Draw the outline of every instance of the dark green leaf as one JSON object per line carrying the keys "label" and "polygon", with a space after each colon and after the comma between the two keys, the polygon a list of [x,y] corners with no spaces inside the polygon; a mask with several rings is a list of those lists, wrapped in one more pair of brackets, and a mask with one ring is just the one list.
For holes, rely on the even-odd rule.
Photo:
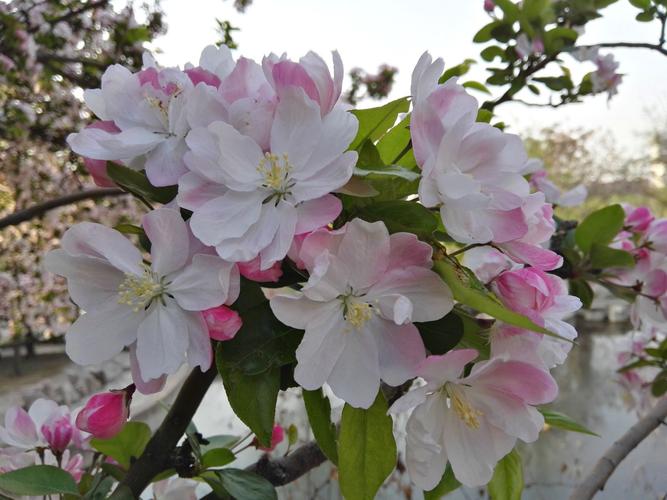
{"label": "dark green leaf", "polygon": [[488,47],[487,47],[480,52],[481,58],[488,62],[492,61],[497,57],[504,61],[506,55],[505,50],[498,46],[493,45]]}
{"label": "dark green leaf", "polygon": [[338,461],[336,430],[335,426],[331,421],[331,409],[329,400],[323,393],[321,389],[310,391],[304,389],[302,393],[310,425],[314,436],[318,444],[323,452],[331,462],[337,465]]}
{"label": "dark green leaf", "polygon": [[399,99],[392,101],[382,106],[373,108],[352,111],[359,120],[359,127],[357,135],[350,146],[350,150],[355,150],[367,140],[376,141],[388,130],[395,124],[398,114],[407,112],[409,107],[409,100],[407,96]]}
{"label": "dark green leaf", "polygon": [[654,380],[651,386],[651,392],[653,396],[657,398],[663,396],[667,391],[667,371],[664,370],[658,374]]}
{"label": "dark green leaf", "polygon": [[127,167],[109,162],[107,165],[107,172],[110,178],[123,189],[143,199],[154,201],[161,203],[167,203],[174,199],[177,193],[177,186],[160,187],[156,187],[150,184],[144,172],[140,172]]}
{"label": "dark green leaf", "polygon": [[602,269],[620,267],[627,268],[634,267],[635,261],[632,255],[628,252],[623,250],[611,248],[597,243],[593,243],[590,250],[590,259],[593,269]]}
{"label": "dark green leaf", "polygon": [[586,253],[590,252],[593,243],[597,243],[601,245],[608,245],[618,233],[622,230],[625,216],[623,208],[619,205],[615,204],[596,211],[587,216],[578,226],[575,231],[575,240],[579,248]]}
{"label": "dark green leaf", "polygon": [[492,39],[492,30],[502,23],[498,22],[499,21],[494,21],[482,27],[473,37],[473,42],[478,43],[484,43]]}
{"label": "dark green leaf", "polygon": [[48,465],[36,465],[0,474],[0,490],[9,494],[23,496],[31,495],[36,496],[56,494],[67,494],[79,497],[79,492],[76,483],[71,475],[67,472],[57,467]]}
{"label": "dark green leaf", "polygon": [[[275,489],[269,481],[259,475],[240,469],[227,468],[215,471],[216,478],[223,490],[232,497],[241,500],[277,500],[277,495]],[[211,477],[208,473],[205,477],[209,478]]]}
{"label": "dark green leaf", "polygon": [[637,21],[642,22],[651,22],[654,20],[654,16],[652,12],[648,11],[650,12],[642,12],[637,14],[635,18]]}
{"label": "dark green leaf", "polygon": [[151,432],[150,428],[147,424],[140,422],[132,421],[125,424],[120,432],[112,438],[106,439],[93,438],[90,443],[93,448],[101,453],[115,459],[122,466],[126,468],[130,465],[132,457],[138,458],[142,453],[151,436]]}
{"label": "dark green leaf", "polygon": [[632,5],[644,11],[649,10],[651,4],[650,0],[629,0]]}
{"label": "dark green leaf", "polygon": [[523,471],[521,457],[515,449],[507,455],[497,464],[492,478],[487,487],[491,500],[521,500],[521,496],[524,486]]}
{"label": "dark green leaf", "polygon": [[377,148],[371,140],[367,138],[360,147],[356,168],[378,168],[385,164],[383,161]]}
{"label": "dark green leaf", "polygon": [[440,500],[446,495],[454,491],[462,485],[455,477],[449,463],[448,463],[442,478],[436,487],[429,491],[424,491],[424,500]]}
{"label": "dark green leaf", "polygon": [[346,404],[343,410],[338,447],[340,488],[346,500],[373,500],[379,488],[396,466],[397,458],[397,451],[392,430],[392,419],[387,414],[387,404],[381,391],[372,406],[367,410],[354,408]]}
{"label": "dark green leaf", "polygon": [[590,435],[598,437],[600,436],[575,421],[570,417],[562,413],[541,408],[539,408],[540,413],[544,416],[545,422],[551,426],[566,430]]}
{"label": "dark green leaf", "polygon": [[579,298],[582,302],[584,308],[589,309],[591,305],[594,298],[594,293],[590,285],[586,280],[581,278],[571,279],[569,283],[569,293]]}
{"label": "dark green leaf", "polygon": [[503,19],[507,22],[513,22],[519,19],[520,12],[519,8],[510,0],[494,0],[495,5],[500,8],[503,12]]}
{"label": "dark green leaf", "polygon": [[403,232],[410,232],[416,235],[422,239],[429,240],[433,232],[437,227],[437,222],[434,214],[422,205],[412,202],[397,200],[374,203],[362,208],[356,213],[359,217],[369,222],[382,221],[385,223],[390,233]]}
{"label": "dark green leaf", "polygon": [[274,367],[257,375],[247,375],[238,369],[228,367],[220,357],[216,355],[216,360],[229,402],[236,415],[255,433],[261,445],[270,447],[275,414],[275,410],[278,393],[280,389],[280,367]]}
{"label": "dark green leaf", "polygon": [[464,335],[464,326],[463,321],[455,312],[451,312],[439,320],[428,322],[415,323],[424,342],[425,346],[430,353],[438,355],[446,353],[457,345]]}
{"label": "dark green leaf", "polygon": [[201,445],[201,449],[204,454],[211,450],[219,448],[230,448],[234,445],[240,440],[239,436],[227,435],[213,435],[205,438],[208,443]]}

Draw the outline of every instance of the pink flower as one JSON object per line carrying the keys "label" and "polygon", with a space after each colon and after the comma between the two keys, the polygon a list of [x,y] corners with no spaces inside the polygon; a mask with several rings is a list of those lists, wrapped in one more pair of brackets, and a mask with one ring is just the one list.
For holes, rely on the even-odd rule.
{"label": "pink flower", "polygon": [[474,349],[453,350],[442,356],[430,356],[419,365],[418,375],[425,379],[427,384],[409,392],[394,403],[389,412],[396,413],[415,407],[407,423],[406,462],[409,474],[414,483],[425,490],[433,489],[440,480],[449,461],[456,478],[466,486],[473,487],[484,485],[491,479],[496,463],[514,448],[517,438],[527,442],[536,441],[545,419],[533,406],[554,401],[558,391],[556,383],[549,373],[529,364],[511,360],[493,359],[475,364],[469,376],[463,376],[464,367],[479,355]]}
{"label": "pink flower", "polygon": [[519,266],[503,253],[490,246],[483,246],[470,249],[465,252],[463,256],[463,264],[474,272],[478,279],[484,283],[490,282],[503,272]]}
{"label": "pink flower", "polygon": [[574,327],[562,319],[581,308],[581,301],[576,297],[569,295],[565,282],[559,277],[534,268],[524,268],[503,273],[493,282],[493,289],[504,304],[509,308],[528,317],[539,325],[570,340],[576,338],[577,333]]}
{"label": "pink flower", "polygon": [[650,224],[645,235],[645,239],[649,244],[651,249],[661,254],[667,254],[667,219],[655,219]]}
{"label": "pink flower", "polygon": [[61,453],[66,449],[73,437],[73,426],[69,412],[56,417],[52,416],[50,420],[44,423],[41,427],[41,431],[51,450],[57,453]]}
{"label": "pink flower", "polygon": [[280,278],[282,276],[281,261],[275,262],[272,266],[265,270],[260,270],[260,258],[258,257],[250,261],[237,263],[241,276],[242,276],[250,280],[262,283],[277,282]]}
{"label": "pink flower", "polygon": [[122,428],[129,416],[129,408],[133,389],[131,390],[113,390],[109,392],[99,393],[90,398],[83,409],[79,413],[76,418],[76,424],[79,429],[89,433],[98,438],[106,439],[115,436]]}
{"label": "pink flower", "polygon": [[271,442],[270,446],[266,447],[260,446],[256,438],[254,442],[257,448],[264,451],[269,452],[273,451],[277,445],[281,443],[284,439],[285,432],[282,426],[275,424],[272,431]]}
{"label": "pink flower", "polygon": [[643,232],[647,230],[654,219],[654,217],[649,208],[643,206],[639,207],[634,207],[625,203],[623,207],[626,213],[625,226],[636,232]]}
{"label": "pink flower", "polygon": [[343,77],[343,63],[337,51],[333,52],[334,73],[333,78],[324,60],[318,55],[311,51],[301,58],[298,63],[286,59],[285,56],[278,58],[274,55],[264,58],[262,65],[268,81],[273,85],[279,98],[283,96],[285,90],[291,87],[301,88],[309,98],[317,103],[323,116],[331,111],[337,103],[341,93]]}
{"label": "pink flower", "polygon": [[[107,161],[84,157],[83,160],[86,168],[93,178],[95,184],[101,187],[115,187],[116,185],[114,181],[107,175]],[[85,128],[99,129],[112,134],[116,134],[121,132],[119,128],[115,125],[113,121],[106,121],[96,120]]]}
{"label": "pink flower", "polygon": [[232,339],[242,326],[242,320],[239,314],[235,311],[223,305],[206,310],[202,312],[210,337],[215,340],[224,341]]}
{"label": "pink flower", "polygon": [[587,196],[587,190],[582,184],[564,193],[548,178],[548,173],[544,170],[538,170],[531,175],[530,182],[535,189],[544,193],[546,202],[563,206],[577,206],[584,202]]}
{"label": "pink flower", "polygon": [[369,223],[355,218],[338,231],[318,230],[309,235],[303,243],[299,255],[311,277],[299,290],[281,290],[269,300],[272,310],[278,319],[286,325],[306,331],[296,353],[295,380],[306,389],[313,390],[327,383],[335,394],[353,406],[367,408],[373,403],[382,380],[395,387],[414,376],[417,364],[425,357],[424,345],[414,322],[433,321],[442,317],[454,307],[451,292],[438,275],[431,271],[431,247],[410,234],[398,233],[390,235],[382,222]]}
{"label": "pink flower", "polygon": [[5,414],[5,427],[0,426],[0,441],[10,446],[25,450],[41,447],[49,447],[56,453],[60,453],[68,446],[74,435],[69,409],[64,406],[59,406],[55,401],[44,399],[38,399],[31,406],[27,412],[20,407],[10,407]]}

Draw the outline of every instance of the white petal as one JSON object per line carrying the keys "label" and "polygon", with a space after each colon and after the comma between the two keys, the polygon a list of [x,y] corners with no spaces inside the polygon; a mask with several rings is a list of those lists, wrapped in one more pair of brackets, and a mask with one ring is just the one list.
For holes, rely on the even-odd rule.
{"label": "white petal", "polygon": [[242,135],[233,127],[223,122],[214,122],[208,128],[216,137],[219,150],[218,164],[225,179],[226,185],[240,190],[240,187],[236,187],[236,183],[248,186],[258,186],[261,182],[261,177],[257,170],[260,162],[264,155],[258,144],[250,137]]}
{"label": "white petal", "polygon": [[351,179],[356,161],[358,156],[356,152],[352,151],[348,151],[337,158],[333,162],[311,176],[305,179],[298,181],[291,191],[297,201],[305,201],[315,199],[335,191],[344,186]]}
{"label": "white petal", "polygon": [[385,225],[381,222],[369,223],[360,219],[355,219],[347,225],[346,233],[341,242],[338,251],[338,256],[349,270],[349,283],[357,291],[363,290],[377,282],[385,271],[389,261],[390,245],[389,234]]}
{"label": "white petal", "polygon": [[197,254],[193,258],[191,264],[178,272],[169,276],[171,282],[168,287],[168,291],[182,308],[189,311],[200,311],[223,304],[227,299],[230,271],[234,264],[225,261],[214,255]]}
{"label": "white petal", "polygon": [[184,139],[177,137],[170,137],[161,143],[147,155],[145,166],[146,174],[151,184],[155,186],[168,186],[177,184],[181,176],[185,174],[188,170],[183,159],[184,155],[187,151],[187,146]]}
{"label": "white petal", "polygon": [[261,253],[261,270],[267,269],[276,262],[281,260],[286,256],[289,249],[294,238],[297,221],[297,211],[291,204],[284,202],[279,202],[276,208],[276,213],[279,219],[279,225],[273,240]]}
{"label": "white petal", "polygon": [[133,343],[136,339],[139,325],[144,317],[144,312],[135,313],[130,307],[120,305],[101,310],[96,310],[80,316],[70,328],[65,337],[67,354],[76,363],[86,365],[100,363],[112,358],[121,352],[123,348]]}
{"label": "white petal", "polygon": [[286,325],[301,330],[305,330],[308,324],[317,320],[333,307],[331,302],[319,302],[313,301],[300,294],[298,295],[277,295],[271,298],[270,302],[270,306],[277,319]]}
{"label": "white petal", "polygon": [[179,212],[168,208],[161,208],[152,211],[142,217],[142,225],[151,243],[151,252],[152,268],[159,276],[163,276],[183,267],[188,259],[189,253],[189,238],[188,229]]}
{"label": "white petal", "polygon": [[85,128],[81,132],[68,135],[67,142],[74,152],[83,156],[101,160],[120,160],[132,158],[146,153],[152,150],[158,145],[165,140],[166,136],[141,128],[130,128],[117,133],[112,133],[96,128]]}
{"label": "white petal", "polygon": [[298,204],[297,209],[298,219],[294,234],[301,234],[313,231],[327,225],[335,220],[342,210],[342,203],[339,198],[333,195],[327,195]]}
{"label": "white petal", "polygon": [[162,376],[158,378],[145,381],[141,376],[138,363],[136,356],[136,342],[129,346],[129,351],[130,365],[132,380],[140,394],[153,394],[159,392],[163,389],[166,382],[166,376]]}
{"label": "white petal", "polygon": [[187,313],[188,342],[187,357],[188,363],[192,368],[199,367],[203,372],[209,369],[212,363],[213,353],[211,344],[211,340],[209,336],[208,329],[200,313]]}
{"label": "white petal", "polygon": [[383,381],[393,386],[397,386],[416,376],[419,364],[424,360],[426,355],[424,345],[417,328],[411,324],[399,326],[392,322],[377,317],[370,320],[367,324],[369,329],[373,329],[379,352],[380,373]]}
{"label": "white petal", "polygon": [[227,190],[223,185],[214,183],[198,174],[194,172],[188,172],[179,179],[178,188],[178,192],[176,200],[179,206],[192,211],[196,211],[207,202],[213,199],[224,195]]}
{"label": "white petal", "polygon": [[188,345],[188,337],[186,313],[182,310],[172,301],[167,301],[166,307],[159,302],[153,304],[149,310],[144,320],[138,328],[136,353],[142,378],[147,379],[154,379],[166,374],[174,373],[185,360],[185,355]]}

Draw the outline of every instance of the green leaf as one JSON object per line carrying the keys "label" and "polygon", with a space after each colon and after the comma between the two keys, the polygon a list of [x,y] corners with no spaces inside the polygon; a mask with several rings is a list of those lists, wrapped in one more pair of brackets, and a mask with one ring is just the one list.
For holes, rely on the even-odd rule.
{"label": "green leaf", "polygon": [[594,297],[594,293],[589,283],[585,279],[581,278],[571,279],[569,282],[569,293],[579,298],[582,302],[584,308],[588,310],[591,306]]}
{"label": "green leaf", "polygon": [[463,87],[467,88],[471,88],[487,94],[491,94],[491,93],[485,85],[479,82],[475,81],[467,81],[462,84]]}
{"label": "green leaf", "polygon": [[651,5],[651,4],[650,0],[629,0],[632,5],[640,9],[645,11],[649,9]]}
{"label": "green leaf", "polygon": [[544,417],[545,423],[550,425],[550,426],[570,431],[589,435],[599,437],[599,435],[593,432],[584,426],[578,423],[568,416],[562,413],[542,408],[537,408]]}
{"label": "green leaf", "polygon": [[481,58],[488,62],[491,62],[497,57],[504,61],[506,54],[504,49],[498,46],[493,45],[491,46],[487,47],[480,52]]}
{"label": "green leaf", "polygon": [[499,7],[503,12],[503,19],[508,22],[513,22],[519,19],[520,12],[519,8],[510,0],[494,0],[495,5]]}
{"label": "green leaf", "polygon": [[616,204],[598,210],[587,216],[578,226],[575,231],[575,240],[579,248],[586,253],[590,252],[593,243],[597,243],[601,245],[608,245],[618,233],[622,230],[625,216],[623,208],[620,205]]}
{"label": "green leaf", "polygon": [[367,410],[352,407],[346,404],[344,408],[341,421],[338,448],[340,489],[346,500],[373,500],[376,493],[386,478],[391,474],[397,463],[397,451],[392,430],[392,419],[387,413],[387,403],[380,391],[373,405]]}
{"label": "green leaf", "polygon": [[648,11],[649,12],[642,12],[637,14],[635,18],[637,21],[642,22],[651,22],[654,20],[654,16],[652,12]]}
{"label": "green leaf", "polygon": [[232,451],[226,448],[219,448],[210,450],[203,454],[201,462],[202,463],[202,467],[206,468],[221,467],[230,463],[234,461],[236,457]]}
{"label": "green leaf", "polygon": [[561,76],[557,77],[536,77],[532,79],[542,83],[550,89],[556,91],[573,88],[573,84],[570,78],[566,76]]}
{"label": "green leaf", "polygon": [[218,480],[224,491],[234,498],[241,500],[277,500],[277,495],[275,489],[269,481],[259,475],[241,469],[225,468],[214,472]]}
{"label": "green leaf", "polygon": [[378,168],[385,164],[383,161],[377,148],[371,140],[367,138],[363,143],[360,148],[356,166],[358,168],[363,168],[367,167],[372,168]]}
{"label": "green leaf", "polygon": [[493,112],[484,108],[479,108],[476,120],[478,122],[485,123],[489,123],[493,117]]}
{"label": "green leaf", "polygon": [[388,130],[393,126],[399,113],[407,112],[409,107],[409,97],[404,97],[399,99],[392,101],[382,106],[373,108],[351,111],[359,119],[359,127],[357,135],[350,146],[350,150],[355,150],[366,140],[376,141]]}
{"label": "green leaf", "polygon": [[224,365],[227,370],[237,370],[247,375],[255,375],[260,374],[274,367],[279,367],[295,361],[295,351],[303,336],[303,332],[287,327],[276,319],[271,310],[268,300],[264,297],[258,284],[253,282],[244,281],[242,285],[241,299],[252,299],[250,303],[246,305],[238,302],[234,307],[239,311],[244,324],[234,338],[228,341],[218,343],[216,354],[217,363]]}
{"label": "green leaf", "polygon": [[280,389],[280,367],[275,367],[256,375],[248,375],[237,369],[228,367],[220,357],[216,355],[216,360],[218,367],[229,402],[236,415],[255,433],[261,445],[269,447],[271,443],[271,437],[274,423],[275,411],[278,393]]}
{"label": "green leaf", "polygon": [[299,435],[298,428],[293,424],[292,424],[288,427],[287,432],[287,436],[288,444],[290,447],[297,443]]}
{"label": "green leaf", "polygon": [[495,28],[501,24],[499,21],[494,21],[482,27],[473,37],[473,42],[478,43],[484,43],[490,41],[492,38],[492,32]]}
{"label": "green leaf", "polygon": [[521,496],[524,486],[523,471],[521,458],[518,452],[514,449],[497,464],[492,478],[487,487],[489,494],[491,500],[521,500]]}
{"label": "green leaf", "polygon": [[0,475],[0,490],[13,495],[26,496],[30,495],[34,496],[64,494],[72,495],[79,498],[79,492],[76,483],[71,475],[67,472],[57,467],[48,465],[35,465],[24,468],[8,472]]}
{"label": "green leaf", "polygon": [[654,380],[651,385],[651,392],[653,396],[657,398],[663,396],[667,391],[667,371],[664,370],[658,374]]}
{"label": "green leaf", "polygon": [[230,448],[234,445],[240,440],[240,436],[226,435],[213,435],[205,438],[208,444],[202,444],[201,449],[204,454],[211,450],[219,448]]}
{"label": "green leaf", "polygon": [[329,400],[323,393],[321,389],[310,391],[304,389],[302,393],[305,406],[308,416],[309,422],[315,438],[320,448],[330,461],[336,465],[338,464],[338,459],[336,433],[335,425],[331,421],[331,409]]}
{"label": "green leaf", "polygon": [[439,355],[447,352],[455,347],[460,341],[464,334],[464,326],[463,321],[455,312],[451,312],[439,320],[428,322],[415,323],[419,331],[425,346],[430,353]]}
{"label": "green leaf", "polygon": [[150,184],[144,172],[137,171],[115,163],[107,162],[107,172],[110,178],[123,189],[140,198],[155,201],[161,203],[167,203],[173,200],[177,193],[177,186],[160,187],[156,187]]}
{"label": "green leaf", "polygon": [[611,248],[597,243],[593,243],[590,250],[590,259],[593,269],[602,269],[619,267],[628,268],[634,267],[635,261],[632,255],[628,252],[623,250]]}
{"label": "green leaf", "polygon": [[396,200],[375,203],[362,208],[355,214],[359,217],[369,222],[382,221],[385,223],[390,233],[403,232],[410,232],[417,235],[420,239],[430,240],[433,232],[437,227],[437,221],[433,213],[422,205],[414,202]]}
{"label": "green leaf", "polygon": [[124,234],[130,234],[141,235],[145,236],[145,233],[142,227],[127,223],[121,223],[114,226],[114,229]]}
{"label": "green leaf", "polygon": [[449,286],[456,300],[466,305],[511,325],[545,334],[559,338],[561,337],[532,322],[529,318],[508,309],[493,295],[480,285],[471,272],[462,266],[453,264],[450,260],[442,260],[434,262],[434,269]]}
{"label": "green leaf", "polygon": [[410,114],[386,133],[378,142],[376,146],[379,153],[384,164],[396,164],[406,153],[406,149],[411,138],[409,126],[410,122]]}
{"label": "green leaf", "polygon": [[391,165],[389,166],[380,166],[376,168],[368,167],[354,169],[354,175],[370,179],[380,179],[384,177],[398,177],[410,181],[418,180],[420,176],[418,173],[398,165]]}
{"label": "green leaf", "polygon": [[439,79],[439,83],[443,83],[454,77],[459,77],[469,72],[471,65],[477,62],[473,59],[465,59],[463,62],[446,70],[443,74]]}
{"label": "green leaf", "polygon": [[424,491],[424,500],[439,500],[448,494],[459,488],[461,484],[455,477],[450,464],[448,463],[442,478],[438,484],[434,489],[428,491]]}
{"label": "green leaf", "polygon": [[122,466],[126,468],[130,466],[132,457],[138,458],[141,455],[151,436],[151,431],[149,426],[142,422],[131,421],[126,423],[118,434],[112,438],[106,439],[93,438],[90,442],[91,446],[99,452],[116,460]]}

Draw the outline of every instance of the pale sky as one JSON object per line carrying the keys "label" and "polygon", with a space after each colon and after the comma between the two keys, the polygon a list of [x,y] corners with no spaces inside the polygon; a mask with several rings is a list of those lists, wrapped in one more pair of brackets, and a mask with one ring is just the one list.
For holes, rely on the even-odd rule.
{"label": "pale sky", "polygon": [[[337,49],[341,53],[346,71],[357,66],[372,72],[384,62],[400,69],[391,97],[400,97],[409,93],[410,73],[423,50],[444,58],[448,67],[457,64],[467,57],[477,58],[482,47],[471,42],[474,33],[488,21],[480,0],[257,0],[241,15],[233,9],[232,0],[162,0],[169,31],[154,44],[164,52],[157,58],[163,65],[181,65],[188,61],[196,62],[202,48],[216,40],[215,18],[227,19],[242,30],[234,35],[239,47],[238,53],[259,60],[269,52],[286,53],[295,60],[310,49],[327,58],[330,50]],[[519,104],[504,104],[497,109],[499,117],[517,131],[558,123],[571,127],[588,127],[610,132],[620,146],[640,154],[644,144],[637,135],[642,131],[651,129],[648,110],[667,120],[667,92],[663,86],[667,76],[667,57],[655,52],[641,49],[613,49],[625,78],[618,95],[607,104],[606,94],[587,98],[584,104],[569,105],[559,109],[529,108]],[[608,41],[656,41],[659,25],[634,22],[636,11],[624,0],[603,11],[604,17],[590,23],[579,43],[586,44]],[[483,81],[485,73],[479,67],[470,77]],[[594,68],[589,64],[582,67],[581,74]],[[363,107],[375,105],[370,101],[364,101]],[[475,94],[482,101],[485,95]]]}

